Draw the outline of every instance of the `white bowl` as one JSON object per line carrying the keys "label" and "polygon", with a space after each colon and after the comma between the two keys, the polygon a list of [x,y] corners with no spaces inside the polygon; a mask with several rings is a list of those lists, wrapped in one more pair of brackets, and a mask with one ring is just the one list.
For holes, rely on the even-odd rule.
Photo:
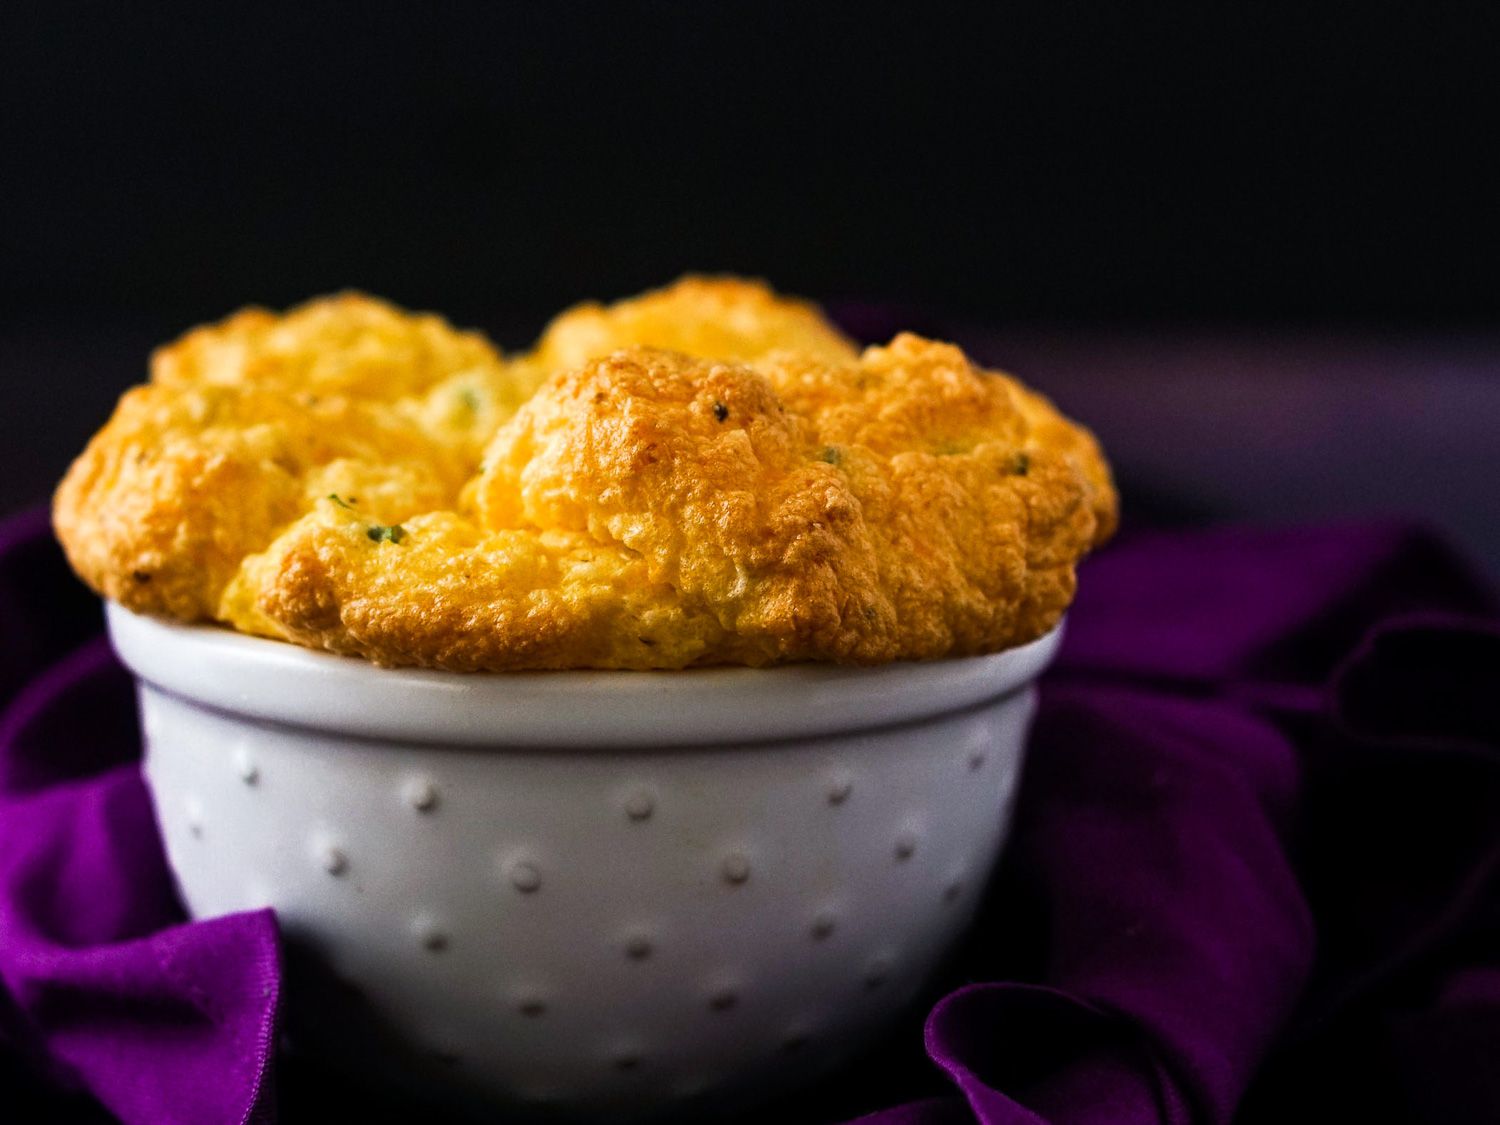
{"label": "white bowl", "polygon": [[909,1001],[969,921],[1007,832],[1039,675],[1055,652],[1059,633],[993,656],[862,669],[821,666],[664,672],[576,672],[473,675],[390,669],[221,630],[146,619],[110,605],[107,618],[117,652],[138,678],[148,780],[181,896],[194,918],[273,906],[295,955],[290,996],[303,999],[306,1047],[373,1075],[557,1116],[625,1118],[770,1096],[838,1061]]}

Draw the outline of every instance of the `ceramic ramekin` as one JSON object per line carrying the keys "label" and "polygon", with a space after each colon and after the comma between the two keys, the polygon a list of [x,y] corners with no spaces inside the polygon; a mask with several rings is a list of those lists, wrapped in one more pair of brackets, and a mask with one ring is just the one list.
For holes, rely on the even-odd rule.
{"label": "ceramic ramekin", "polygon": [[1006,834],[1036,695],[1032,683],[1054,654],[1059,635],[992,656],[864,669],[817,666],[645,673],[582,672],[470,675],[390,669],[217,629],[150,620],[109,606],[113,644],[138,679],[148,780],[181,896],[195,918],[274,906],[292,956],[291,1000],[302,1002],[303,1045],[372,1077],[389,1077],[547,1116],[628,1118],[772,1095],[838,1061],[909,1001],[967,923]]}

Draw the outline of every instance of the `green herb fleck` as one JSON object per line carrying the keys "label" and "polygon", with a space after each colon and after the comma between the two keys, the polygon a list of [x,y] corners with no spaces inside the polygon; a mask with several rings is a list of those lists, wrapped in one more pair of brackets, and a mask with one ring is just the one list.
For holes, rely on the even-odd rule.
{"label": "green herb fleck", "polygon": [[399,544],[407,535],[406,529],[399,525],[378,525],[370,526],[367,530],[367,537],[375,542],[388,541],[394,544]]}
{"label": "green herb fleck", "polygon": [[332,493],[326,498],[345,510],[353,510],[352,506],[353,500],[347,502],[336,493]]}
{"label": "green herb fleck", "polygon": [[477,391],[469,387],[465,387],[459,390],[459,398],[464,407],[471,413],[477,412],[482,405],[480,396]]}
{"label": "green herb fleck", "polygon": [[819,455],[818,459],[826,463],[837,466],[841,464],[842,456],[841,451],[831,445],[823,449]]}
{"label": "green herb fleck", "polygon": [[719,401],[715,401],[712,408],[714,418],[721,423],[727,420],[729,412],[727,406],[723,403]]}
{"label": "green herb fleck", "polygon": [[1014,461],[1013,470],[1016,475],[1022,476],[1026,476],[1029,471],[1031,462],[1029,454],[1025,452],[1017,453]]}

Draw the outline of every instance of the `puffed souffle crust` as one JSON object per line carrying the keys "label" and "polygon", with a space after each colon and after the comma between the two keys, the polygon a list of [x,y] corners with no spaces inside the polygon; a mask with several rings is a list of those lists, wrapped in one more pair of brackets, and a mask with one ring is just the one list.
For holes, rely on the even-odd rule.
{"label": "puffed souffle crust", "polygon": [[907,333],[861,352],[812,306],[746,280],[688,277],[664,289],[608,306],[582,304],[555,318],[531,352],[506,358],[482,336],[357,293],[316,299],[283,315],[253,308],[192,331],[152,356],[150,383],[131,389],[61,482],[54,501],[55,528],[75,570],[97,593],[138,613],[206,623],[388,664],[467,672],[582,668],[639,670],[820,661],[862,665],[990,653],[1032,641],[1054,629],[1073,598],[1077,562],[1115,529],[1118,497],[1094,437],[1009,375],[977,368],[958,347]]}

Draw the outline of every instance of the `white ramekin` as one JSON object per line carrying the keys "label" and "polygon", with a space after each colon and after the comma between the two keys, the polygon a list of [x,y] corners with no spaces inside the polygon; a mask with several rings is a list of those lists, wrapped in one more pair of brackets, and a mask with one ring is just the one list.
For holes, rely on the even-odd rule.
{"label": "white ramekin", "polygon": [[908,1002],[969,920],[1007,831],[1039,674],[1055,653],[1059,634],[992,656],[864,669],[817,666],[645,673],[587,672],[468,675],[388,669],[223,630],[146,619],[110,605],[107,619],[116,650],[138,679],[148,780],[181,896],[195,918],[269,906],[278,912],[292,960],[291,1001],[304,1046],[373,1078],[391,1078],[553,1116],[620,1118],[770,1095],[838,1061]]}

